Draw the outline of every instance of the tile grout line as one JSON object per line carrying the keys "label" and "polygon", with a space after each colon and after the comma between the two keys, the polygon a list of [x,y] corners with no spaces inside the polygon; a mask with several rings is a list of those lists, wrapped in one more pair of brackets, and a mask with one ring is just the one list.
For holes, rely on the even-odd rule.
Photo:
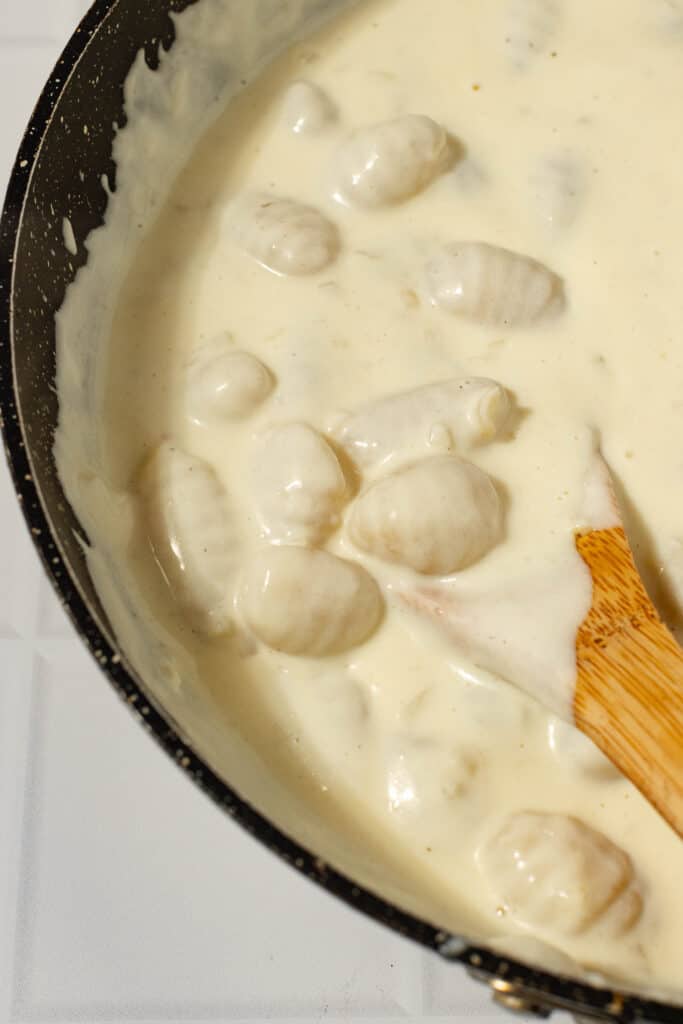
{"label": "tile grout line", "polygon": [[44,724],[44,692],[41,684],[42,670],[42,658],[34,650],[29,690],[30,696],[29,700],[23,781],[23,798],[18,839],[19,861],[16,877],[16,896],[12,935],[13,940],[7,964],[11,972],[10,1013],[8,1024],[21,1019],[28,972],[27,963],[30,950],[32,921],[32,900],[29,887],[35,881],[36,851],[36,830],[39,810],[36,799],[39,792],[39,766],[41,742]]}
{"label": "tile grout line", "polygon": [[[30,764],[36,691],[34,683],[36,655],[29,641],[20,639],[13,641],[3,641],[0,650],[15,652],[12,678],[4,677],[1,682],[4,713],[4,726],[7,731],[0,754],[9,762],[4,765],[3,776],[10,784],[5,790],[4,806],[0,806],[0,820],[5,819],[4,835],[0,833],[5,904],[0,924],[4,930],[0,940],[4,968],[0,973],[0,998],[4,1004],[3,1022],[10,1019],[13,998],[17,929],[20,912],[20,897],[24,849],[24,829],[27,812],[28,796],[27,781],[31,768]],[[9,658],[3,657],[1,662],[7,672]]]}
{"label": "tile grout line", "polygon": [[[11,770],[5,774],[14,793],[4,808],[0,806],[0,818],[4,812],[7,822],[2,861],[7,903],[1,924],[4,930],[2,944],[4,964],[0,962],[0,1020],[3,1024],[22,1012],[32,925],[31,894],[36,856],[35,831],[37,825],[36,790],[38,784],[44,696],[41,687],[41,641],[45,635],[41,627],[48,601],[56,600],[33,550],[26,545],[25,524],[15,516],[14,527],[17,535],[21,533],[24,549],[19,546],[10,564],[11,577],[22,582],[22,598],[18,606],[18,616],[11,624],[15,637],[0,640],[0,651],[10,644],[21,653],[23,671],[20,680],[0,680],[5,689],[5,706],[11,726],[13,745]],[[0,30],[0,52],[17,56],[34,53],[44,66],[30,99],[36,99],[63,45],[77,19],[75,8],[64,33],[38,34]],[[14,501],[14,490],[5,469],[7,483],[6,500],[0,502],[0,513],[9,512],[10,503]],[[8,139],[7,147],[13,157],[20,140]],[[5,180],[0,183],[0,192],[4,195]],[[0,663],[8,665],[4,657]]]}

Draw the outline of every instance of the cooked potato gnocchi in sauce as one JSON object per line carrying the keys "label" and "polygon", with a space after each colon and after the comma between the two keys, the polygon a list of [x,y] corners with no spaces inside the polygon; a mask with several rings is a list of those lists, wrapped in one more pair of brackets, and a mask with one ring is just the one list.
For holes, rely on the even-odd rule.
{"label": "cooked potato gnocchi in sauce", "polygon": [[[576,630],[590,607],[590,579],[574,547],[593,459],[600,448],[613,477],[645,584],[675,631],[682,627],[683,463],[676,442],[683,425],[683,36],[674,6],[652,0],[366,0],[291,50],[232,101],[183,170],[120,294],[110,345],[106,396],[108,474],[137,510],[129,558],[152,606],[203,682],[256,745],[255,718],[267,716],[283,743],[296,744],[297,770],[379,835],[438,899],[437,925],[628,987],[682,991],[683,845],[643,798],[572,725]],[[241,718],[245,692],[261,712]]]}

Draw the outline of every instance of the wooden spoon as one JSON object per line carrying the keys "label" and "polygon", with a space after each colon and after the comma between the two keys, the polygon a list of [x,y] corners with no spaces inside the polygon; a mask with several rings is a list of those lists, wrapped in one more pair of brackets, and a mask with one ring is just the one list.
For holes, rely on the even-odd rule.
{"label": "wooden spoon", "polygon": [[576,536],[576,547],[592,575],[593,595],[590,611],[578,631],[576,641],[577,679],[574,700],[575,723],[643,794],[682,838],[683,834],[683,652],[663,622],[643,587],[622,525],[584,532]]}
{"label": "wooden spoon", "polygon": [[[622,523],[609,471],[598,453],[587,479],[582,522],[586,524],[576,535],[576,548],[592,576],[592,605],[576,633],[576,680],[573,703],[573,724],[586,734],[642,793],[682,838],[683,834],[683,653],[651,602],[638,573]],[[554,666],[536,660],[534,651],[522,650],[513,630],[500,628],[518,617],[546,613],[541,630],[563,616],[563,609],[552,604],[563,591],[562,569],[541,582],[536,610],[524,607],[524,588],[495,597],[492,605],[482,598],[472,602],[443,584],[427,585],[402,595],[406,604],[437,622],[478,664],[503,676],[570,721],[570,708],[558,700],[558,694],[566,693],[567,679],[554,680]],[[496,619],[496,601],[503,614]]]}

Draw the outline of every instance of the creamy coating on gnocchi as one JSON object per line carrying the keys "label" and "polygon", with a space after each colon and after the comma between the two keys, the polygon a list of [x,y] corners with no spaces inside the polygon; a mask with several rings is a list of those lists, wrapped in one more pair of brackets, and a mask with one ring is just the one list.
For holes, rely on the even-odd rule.
{"label": "creamy coating on gnocchi", "polygon": [[683,623],[683,469],[675,437],[683,424],[683,204],[678,179],[682,158],[683,32],[671,5],[659,0],[606,0],[593,6],[557,0],[365,0],[281,57],[232,101],[193,154],[139,251],[118,303],[109,349],[104,410],[108,479],[134,511],[128,557],[143,599],[194,664],[200,683],[258,747],[261,717],[315,787],[372,827],[438,898],[437,923],[581,975],[597,974],[625,987],[679,991],[683,916],[683,845],[636,791],[572,725],[575,633],[590,605],[590,582],[574,547],[599,448],[610,468],[641,571],[663,615],[680,636]]}

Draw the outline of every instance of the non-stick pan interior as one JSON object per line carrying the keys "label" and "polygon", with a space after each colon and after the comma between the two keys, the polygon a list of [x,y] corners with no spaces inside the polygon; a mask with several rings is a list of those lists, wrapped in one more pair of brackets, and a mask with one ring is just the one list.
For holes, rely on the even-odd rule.
{"label": "non-stick pan interior", "polygon": [[180,724],[124,665],[83,557],[84,532],[66,499],[57,474],[52,448],[59,410],[55,385],[55,314],[78,270],[88,260],[87,238],[102,223],[110,192],[116,189],[116,168],[111,157],[115,135],[125,124],[123,83],[139,51],[143,48],[149,68],[157,67],[160,47],[170,49],[176,35],[170,12],[181,12],[198,0],[100,0],[82,23],[64,53],[36,109],[16,163],[0,231],[0,399],[5,440],[16,488],[35,542],[63,604],[109,678],[151,732],[196,782],[254,835],[310,877],[371,916],[469,966],[485,979],[495,979],[499,998],[539,1010],[561,1005],[613,1019],[631,1019],[636,1015],[655,1020],[682,1021],[683,1015],[677,1008],[620,997],[531,971],[445,934],[376,897],[327,866],[324,860],[291,841],[237,796],[207,761],[198,756]]}
{"label": "non-stick pan interior", "polygon": [[[15,394],[11,402],[12,379],[4,359],[2,370],[6,436],[17,484],[24,497],[24,509],[52,576],[58,571],[49,538],[38,535],[40,510],[35,504],[32,483],[42,500],[42,507],[70,571],[67,576],[60,571],[59,580],[68,608],[74,604],[73,582],[105,628],[107,621],[84,564],[79,524],[65,498],[56,472],[52,448],[58,412],[55,378],[55,312],[62,304],[66,289],[87,257],[86,239],[102,222],[108,199],[103,179],[115,189],[116,169],[111,156],[115,132],[125,124],[123,83],[137,53],[143,47],[150,68],[158,63],[159,47],[171,47],[175,32],[169,12],[183,10],[196,0],[145,0],[140,3],[100,0],[81,24],[61,58],[28,128],[8,191],[2,229],[3,262],[0,295],[12,299],[9,310],[5,309],[3,332],[11,331]],[[64,244],[65,218],[72,225],[77,251],[73,254]],[[79,626],[85,626],[84,606],[79,603]]]}
{"label": "non-stick pan interior", "polygon": [[[8,301],[3,305],[1,387],[6,447],[17,489],[32,535],[64,606],[100,664],[146,726],[166,746],[180,766],[272,848],[358,904],[367,900],[360,888],[338,877],[320,860],[289,841],[233,793],[192,750],[182,716],[169,712],[127,665],[91,579],[84,551],[89,537],[70,506],[57,473],[53,449],[59,411],[56,387],[55,312],[61,308],[67,288],[89,258],[88,239],[102,224],[111,193],[117,188],[117,169],[111,157],[116,133],[125,127],[124,82],[141,49],[151,70],[158,66],[160,48],[171,49],[176,31],[171,15],[193,5],[197,0],[145,0],[144,6],[119,0],[96,5],[75,34],[37,107],[17,161],[7,198],[2,230],[4,260],[2,290]],[[392,907],[368,896],[367,909],[435,945],[438,931],[402,915]]]}

